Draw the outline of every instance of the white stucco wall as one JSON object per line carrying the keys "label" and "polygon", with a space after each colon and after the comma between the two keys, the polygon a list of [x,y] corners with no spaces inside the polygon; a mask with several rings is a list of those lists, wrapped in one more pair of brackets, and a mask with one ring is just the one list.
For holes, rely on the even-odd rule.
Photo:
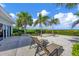
{"label": "white stucco wall", "polygon": [[7,25],[13,26],[14,22],[12,17],[0,6],[0,23]]}
{"label": "white stucco wall", "polygon": [[14,24],[12,24],[6,20],[4,18],[0,17],[0,23],[7,25],[13,26],[12,25]]}

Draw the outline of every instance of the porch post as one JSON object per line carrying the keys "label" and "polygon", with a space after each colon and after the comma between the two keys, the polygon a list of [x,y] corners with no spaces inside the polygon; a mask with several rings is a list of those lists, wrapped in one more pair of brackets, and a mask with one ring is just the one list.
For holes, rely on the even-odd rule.
{"label": "porch post", "polygon": [[2,29],[3,27],[2,31],[3,29],[3,40],[4,38],[4,23]]}
{"label": "porch post", "polygon": [[6,39],[7,37],[7,24],[6,26]]}

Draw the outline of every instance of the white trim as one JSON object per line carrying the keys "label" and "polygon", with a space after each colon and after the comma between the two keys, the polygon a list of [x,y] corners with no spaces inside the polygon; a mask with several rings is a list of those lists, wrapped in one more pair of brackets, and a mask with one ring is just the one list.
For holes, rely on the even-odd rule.
{"label": "white trim", "polygon": [[5,18],[1,17],[0,18],[0,23],[7,25],[12,26],[13,24],[7,21]]}
{"label": "white trim", "polygon": [[[14,24],[13,18],[4,10],[5,9],[0,6],[0,18],[2,18],[2,19],[0,19],[0,23],[2,21],[3,24],[4,24],[4,21],[7,23],[7,25],[11,25],[12,26]],[[3,21],[3,20],[5,20]]]}

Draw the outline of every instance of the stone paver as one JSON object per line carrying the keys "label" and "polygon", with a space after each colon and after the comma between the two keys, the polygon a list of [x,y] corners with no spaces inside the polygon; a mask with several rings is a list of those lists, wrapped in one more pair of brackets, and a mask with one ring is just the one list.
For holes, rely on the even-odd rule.
{"label": "stone paver", "polygon": [[36,48],[34,48],[30,49],[28,45],[27,47],[18,48],[17,51],[16,55],[19,56],[34,56],[35,54]]}
{"label": "stone paver", "polygon": [[9,50],[0,52],[0,56],[15,56],[16,54],[16,50],[18,49],[11,49],[13,50]]}

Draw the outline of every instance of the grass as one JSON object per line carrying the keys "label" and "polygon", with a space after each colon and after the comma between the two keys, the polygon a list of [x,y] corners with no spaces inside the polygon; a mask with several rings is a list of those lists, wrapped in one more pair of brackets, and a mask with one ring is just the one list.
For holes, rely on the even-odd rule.
{"label": "grass", "polygon": [[74,45],[73,43],[72,51],[72,55],[75,56],[79,56],[79,43],[75,43]]}

